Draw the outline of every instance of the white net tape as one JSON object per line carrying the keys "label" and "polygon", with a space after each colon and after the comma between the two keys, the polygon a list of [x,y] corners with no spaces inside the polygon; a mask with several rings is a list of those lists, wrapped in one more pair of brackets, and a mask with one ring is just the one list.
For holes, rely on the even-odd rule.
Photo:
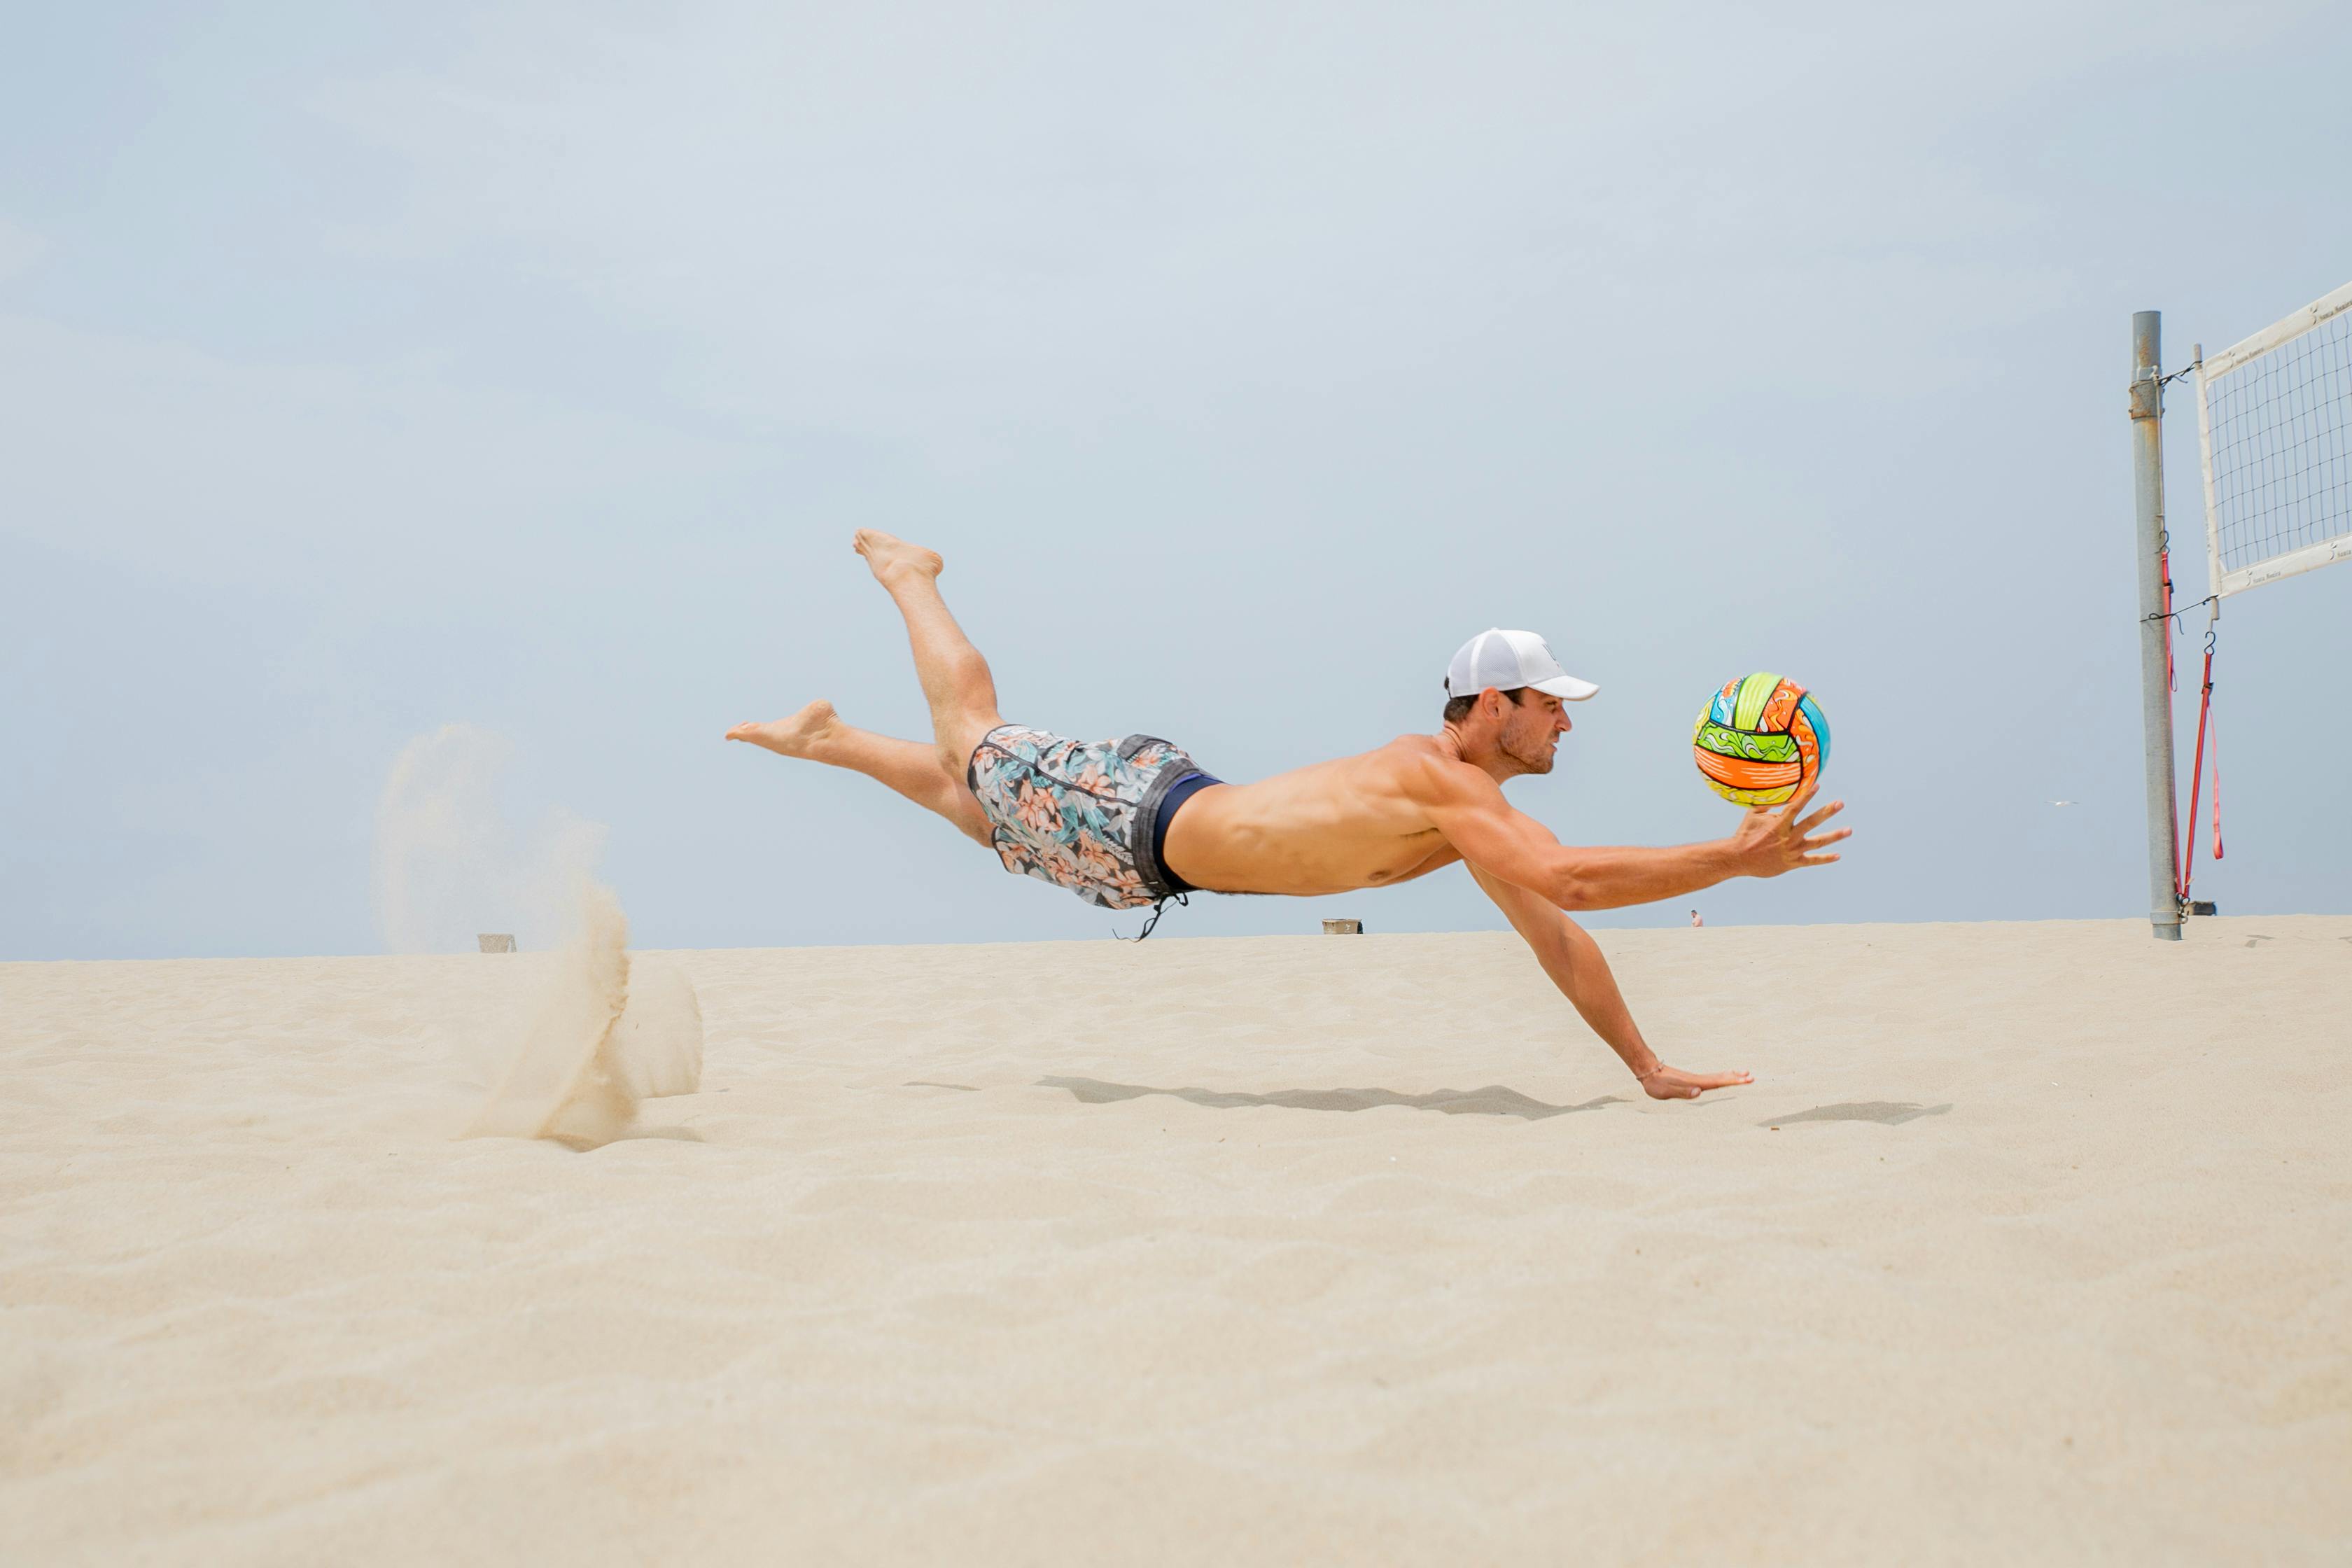
{"label": "white net tape", "polygon": [[2352,556],[2352,283],[2204,363],[2199,380],[2200,426],[2213,594],[2228,595]]}

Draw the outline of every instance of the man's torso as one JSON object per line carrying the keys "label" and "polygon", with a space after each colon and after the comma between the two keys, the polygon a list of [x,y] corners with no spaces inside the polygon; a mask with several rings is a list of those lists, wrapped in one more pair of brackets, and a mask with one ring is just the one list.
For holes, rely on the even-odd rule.
{"label": "man's torso", "polygon": [[1429,736],[1406,736],[1369,752],[1313,765],[1248,784],[1224,784],[1204,789],[1188,800],[1166,827],[1167,868],[1194,886],[1213,890],[1311,896],[1395,884],[1451,865],[1461,858],[1432,822],[1425,804],[1429,769],[1463,766]]}

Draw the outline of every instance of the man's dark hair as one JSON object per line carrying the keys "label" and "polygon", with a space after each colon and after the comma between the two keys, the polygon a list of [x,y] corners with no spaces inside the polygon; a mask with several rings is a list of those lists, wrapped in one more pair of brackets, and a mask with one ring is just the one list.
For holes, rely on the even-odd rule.
{"label": "man's dark hair", "polygon": [[[1444,710],[1444,721],[1448,723],[1457,723],[1467,716],[1475,703],[1479,693],[1474,692],[1464,696],[1449,696]],[[1521,705],[1524,688],[1508,689],[1503,693],[1515,707]]]}

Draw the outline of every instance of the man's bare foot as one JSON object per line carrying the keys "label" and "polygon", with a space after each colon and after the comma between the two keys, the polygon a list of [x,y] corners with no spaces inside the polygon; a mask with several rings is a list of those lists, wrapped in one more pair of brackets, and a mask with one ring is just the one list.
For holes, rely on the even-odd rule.
{"label": "man's bare foot", "polygon": [[831,702],[818,699],[785,719],[765,722],[744,722],[727,731],[726,740],[746,742],[790,757],[809,758],[839,721]]}
{"label": "man's bare foot", "polygon": [[908,543],[878,530],[860,529],[854,535],[854,550],[867,560],[875,578],[887,585],[894,575],[910,572],[927,577],[936,578],[943,569],[943,560],[937,552]]}

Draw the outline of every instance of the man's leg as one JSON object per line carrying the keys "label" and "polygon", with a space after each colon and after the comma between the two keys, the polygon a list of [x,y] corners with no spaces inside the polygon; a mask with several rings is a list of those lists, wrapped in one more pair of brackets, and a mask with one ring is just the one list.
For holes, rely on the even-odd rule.
{"label": "man's leg", "polygon": [[853,546],[892,597],[905,619],[920,683],[930,709],[940,765],[950,777],[961,781],[974,749],[986,732],[1003,724],[992,677],[985,659],[965,636],[940,597],[936,580],[944,564],[938,554],[875,530],[859,530]]}
{"label": "man's leg", "polygon": [[861,731],[841,721],[829,701],[814,701],[786,719],[767,723],[742,723],[729,731],[727,738],[756,744],[786,756],[816,761],[864,773],[952,823],[958,829],[984,846],[991,843],[992,830],[961,773],[942,770],[937,747]]}

